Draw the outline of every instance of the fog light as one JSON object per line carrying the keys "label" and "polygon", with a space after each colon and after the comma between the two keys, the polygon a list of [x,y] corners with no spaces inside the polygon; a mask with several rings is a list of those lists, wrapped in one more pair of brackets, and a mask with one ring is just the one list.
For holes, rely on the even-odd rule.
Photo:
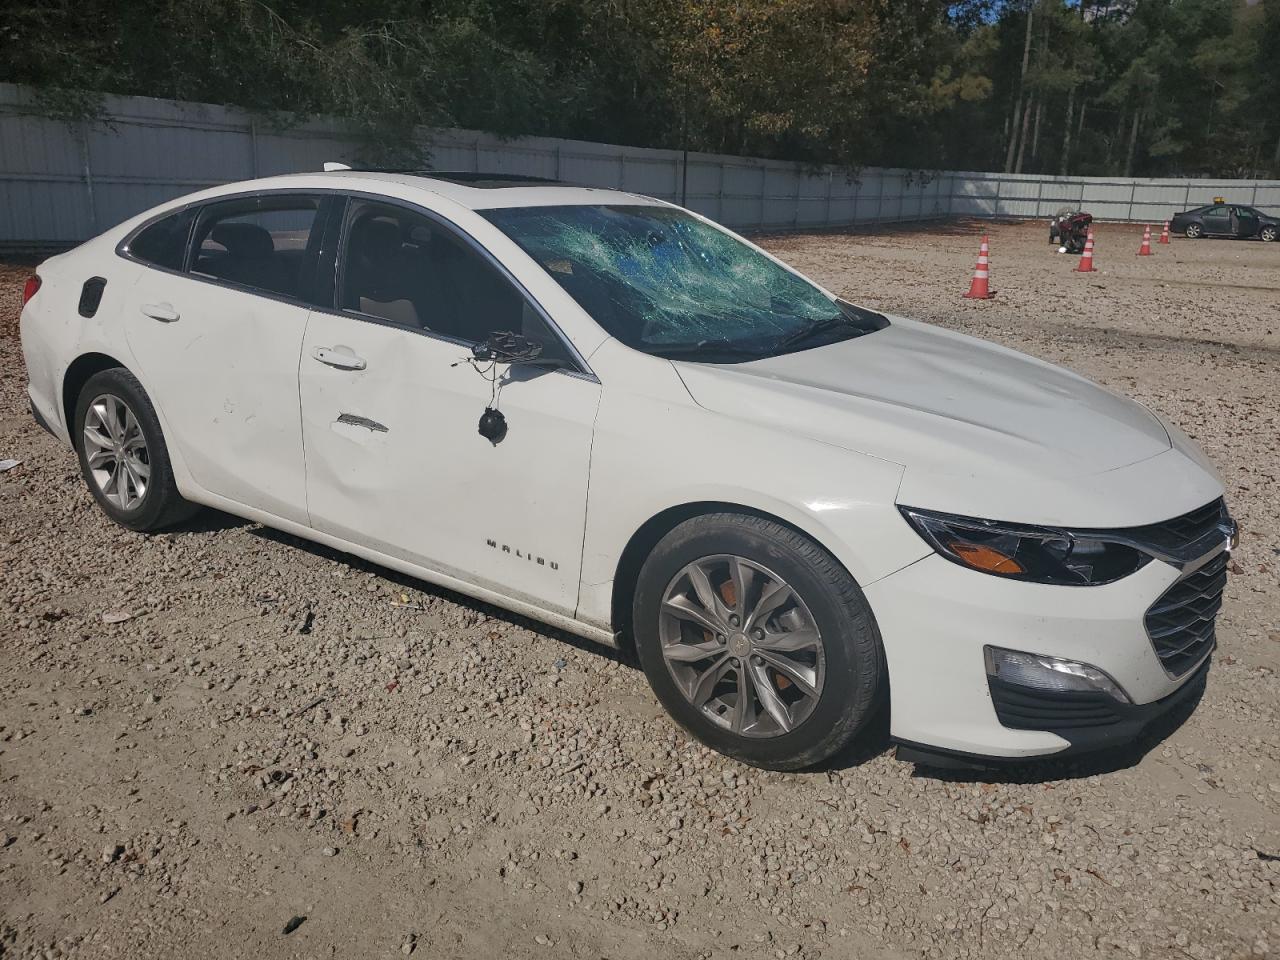
{"label": "fog light", "polygon": [[1130,703],[1129,698],[1116,682],[1100,669],[1083,663],[989,646],[984,646],[984,657],[988,676],[1007,683],[1047,693],[1090,692],[1102,692],[1122,703]]}

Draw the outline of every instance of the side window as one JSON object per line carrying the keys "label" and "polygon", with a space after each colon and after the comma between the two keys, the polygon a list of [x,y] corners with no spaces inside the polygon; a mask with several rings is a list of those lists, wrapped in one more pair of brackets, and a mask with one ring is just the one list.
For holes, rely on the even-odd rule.
{"label": "side window", "polygon": [[1227,216],[1227,208],[1222,205],[1215,205],[1204,212],[1203,216]]}
{"label": "side window", "polygon": [[541,341],[545,356],[571,363],[568,351],[512,282],[475,250],[432,219],[400,207],[359,202],[352,207],[342,248],[340,306],[347,310],[475,344],[495,331],[512,331]]}
{"label": "side window", "polygon": [[145,263],[173,270],[182,270],[191,225],[196,212],[193,207],[158,219],[135,235],[128,245],[127,250],[132,257]]}
{"label": "side window", "polygon": [[319,244],[321,231],[316,225],[320,198],[312,196],[282,195],[229,200],[204,207],[197,222],[193,244],[194,248],[190,271],[194,273],[289,297],[304,298],[303,268],[311,249]]}

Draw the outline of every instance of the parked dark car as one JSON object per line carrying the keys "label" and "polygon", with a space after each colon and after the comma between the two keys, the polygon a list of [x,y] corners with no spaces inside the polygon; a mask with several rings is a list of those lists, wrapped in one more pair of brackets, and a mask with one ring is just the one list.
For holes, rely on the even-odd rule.
{"label": "parked dark car", "polygon": [[1280,218],[1263,212],[1253,207],[1224,203],[1215,203],[1176,214],[1170,222],[1170,232],[1180,233],[1191,239],[1216,236],[1262,240],[1270,243],[1280,237]]}

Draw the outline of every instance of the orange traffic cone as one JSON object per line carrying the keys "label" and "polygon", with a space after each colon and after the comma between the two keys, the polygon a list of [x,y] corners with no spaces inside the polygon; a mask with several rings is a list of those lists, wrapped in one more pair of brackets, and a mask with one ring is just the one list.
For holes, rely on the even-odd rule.
{"label": "orange traffic cone", "polygon": [[1142,256],[1152,256],[1151,245],[1151,234],[1150,225],[1145,226],[1141,247],[1137,255]]}
{"label": "orange traffic cone", "polygon": [[1095,268],[1093,263],[1094,253],[1094,235],[1092,229],[1087,233],[1086,243],[1079,264],[1074,272],[1094,272]]}
{"label": "orange traffic cone", "polygon": [[969,290],[962,298],[975,299],[991,299],[995,294],[989,287],[989,251],[988,236],[984,235],[981,242],[979,255]]}
{"label": "orange traffic cone", "polygon": [[1158,242],[1166,245],[1170,243],[1169,232],[1169,221],[1164,221],[1163,229]]}

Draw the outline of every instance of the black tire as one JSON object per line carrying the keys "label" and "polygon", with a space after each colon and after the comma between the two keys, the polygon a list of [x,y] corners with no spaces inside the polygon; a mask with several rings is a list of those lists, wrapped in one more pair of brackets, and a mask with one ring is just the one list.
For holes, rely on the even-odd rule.
{"label": "black tire", "polygon": [[1267,225],[1262,228],[1259,234],[1260,238],[1263,242],[1275,242],[1280,235],[1280,231],[1275,226]]}
{"label": "black tire", "polygon": [[1201,225],[1197,223],[1190,223],[1185,229],[1185,234],[1188,239],[1200,239],[1203,235],[1203,229]]}
{"label": "black tire", "polygon": [[[813,766],[841,750],[872,720],[883,700],[888,681],[880,633],[861,589],[834,557],[810,539],[779,523],[748,515],[721,513],[695,517],[677,526],[656,545],[641,568],[634,599],[633,621],[637,654],[655,694],[675,720],[707,746],[750,765],[775,770],[794,770]],[[713,722],[684,696],[663,659],[659,617],[666,591],[678,573],[695,560],[726,554],[738,556],[774,571],[802,598],[820,631],[825,667],[825,680],[810,714],[795,729],[766,738],[745,737]]]}
{"label": "black tire", "polygon": [[[124,368],[112,368],[95,374],[86,382],[79,395],[75,410],[73,440],[84,480],[102,510],[115,522],[129,529],[142,532],[158,531],[184,521],[196,513],[200,507],[183,499],[177,489],[160,424],[150,399],[136,378]],[[122,401],[137,421],[146,445],[145,451],[150,471],[144,492],[136,504],[126,509],[107,497],[91,470],[86,452],[85,425],[90,405],[101,396],[115,397]]]}

